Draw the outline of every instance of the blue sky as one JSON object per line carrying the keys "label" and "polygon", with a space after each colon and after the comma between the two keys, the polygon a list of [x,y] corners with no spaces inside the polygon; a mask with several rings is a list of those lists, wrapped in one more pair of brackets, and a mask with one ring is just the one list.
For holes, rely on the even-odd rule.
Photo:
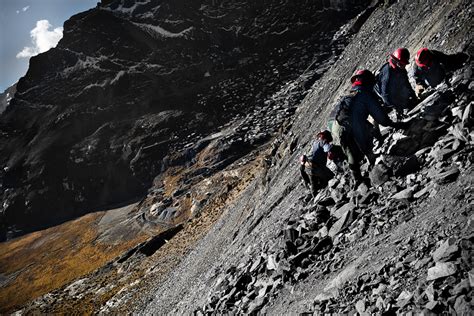
{"label": "blue sky", "polygon": [[101,0],[0,0],[0,93],[17,81],[21,77],[25,74],[28,68],[29,60],[29,56],[33,55],[45,50],[60,39],[62,35],[62,28],[63,24],[70,16],[87,10],[94,7]]}

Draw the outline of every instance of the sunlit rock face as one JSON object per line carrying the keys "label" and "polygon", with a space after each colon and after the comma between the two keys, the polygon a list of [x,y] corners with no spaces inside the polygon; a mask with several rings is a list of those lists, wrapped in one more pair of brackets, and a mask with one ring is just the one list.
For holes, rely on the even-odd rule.
{"label": "sunlit rock face", "polygon": [[[53,225],[88,212],[126,202],[143,196],[156,176],[173,164],[188,164],[197,153],[189,153],[186,148],[204,138],[221,130],[223,126],[241,119],[257,108],[263,113],[271,104],[268,100],[286,81],[296,77],[315,60],[321,60],[333,54],[327,49],[337,29],[361,10],[368,1],[308,1],[303,4],[292,1],[131,1],[103,1],[95,8],[74,16],[64,23],[64,36],[57,47],[30,59],[29,71],[18,83],[15,97],[0,118],[0,197],[0,240],[30,231]],[[281,120],[269,120],[257,139],[245,139],[227,155],[241,156],[270,137]]]}

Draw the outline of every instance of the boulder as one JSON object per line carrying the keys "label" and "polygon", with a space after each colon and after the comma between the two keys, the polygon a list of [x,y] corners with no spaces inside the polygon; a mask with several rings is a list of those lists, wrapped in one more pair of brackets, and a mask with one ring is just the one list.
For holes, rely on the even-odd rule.
{"label": "boulder", "polygon": [[403,177],[410,174],[417,172],[421,166],[416,155],[411,155],[409,156],[389,156],[385,157],[385,161],[389,169],[392,169],[393,175],[397,177]]}
{"label": "boulder", "polygon": [[391,173],[391,172],[387,166],[383,164],[377,164],[377,165],[373,167],[369,174],[369,177],[372,185],[377,186],[383,185],[385,182],[389,180]]}
{"label": "boulder", "polygon": [[429,269],[428,270],[427,281],[430,281],[449,276],[454,275],[457,271],[456,265],[452,262],[437,262],[435,266]]}
{"label": "boulder", "polygon": [[395,194],[390,198],[398,200],[408,199],[406,200],[413,198],[414,194],[415,190],[416,192],[416,187],[414,186],[410,187],[409,187]]}
{"label": "boulder", "polygon": [[333,237],[347,227],[353,222],[355,215],[353,210],[349,210],[351,211],[346,211],[333,225],[330,229],[328,235],[331,237]]}
{"label": "boulder", "polygon": [[437,183],[439,184],[443,184],[451,182],[457,179],[458,176],[460,172],[458,168],[456,167],[452,167],[446,171],[437,173],[432,175],[432,179]]}
{"label": "boulder", "polygon": [[348,212],[354,209],[356,206],[354,203],[350,202],[348,202],[334,211],[331,215],[339,219],[343,216]]}
{"label": "boulder", "polygon": [[452,238],[449,238],[440,245],[434,252],[432,256],[434,261],[437,262],[441,262],[448,261],[458,252],[459,248],[458,248],[456,239]]}

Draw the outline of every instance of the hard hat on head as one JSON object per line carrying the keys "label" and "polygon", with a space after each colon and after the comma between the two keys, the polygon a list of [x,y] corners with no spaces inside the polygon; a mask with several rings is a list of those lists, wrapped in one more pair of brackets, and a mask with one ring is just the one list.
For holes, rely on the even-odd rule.
{"label": "hard hat on head", "polygon": [[351,81],[353,84],[357,81],[359,81],[364,85],[371,85],[375,84],[375,77],[373,73],[369,70],[365,69],[361,70],[357,70],[355,74],[351,77]]}
{"label": "hard hat on head", "polygon": [[397,48],[390,56],[392,60],[396,64],[400,67],[404,67],[409,64],[410,54],[407,48]]}
{"label": "hard hat on head", "polygon": [[432,55],[431,51],[427,48],[421,48],[417,53],[415,59],[416,64],[421,67],[428,67],[431,65],[432,61]]}
{"label": "hard hat on head", "polygon": [[323,130],[325,131],[320,131],[317,135],[317,137],[328,142],[332,142],[333,141],[332,134],[327,130]]}

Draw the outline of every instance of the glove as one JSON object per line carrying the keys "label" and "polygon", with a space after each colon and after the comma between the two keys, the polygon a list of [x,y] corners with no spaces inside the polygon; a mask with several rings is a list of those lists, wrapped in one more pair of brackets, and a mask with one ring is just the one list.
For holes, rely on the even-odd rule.
{"label": "glove", "polygon": [[415,92],[418,97],[420,97],[420,95],[422,95],[425,90],[425,89],[426,88],[421,85],[417,84],[415,88]]}
{"label": "glove", "polygon": [[305,164],[308,160],[307,156],[306,155],[302,155],[300,158],[300,162],[301,164]]}

